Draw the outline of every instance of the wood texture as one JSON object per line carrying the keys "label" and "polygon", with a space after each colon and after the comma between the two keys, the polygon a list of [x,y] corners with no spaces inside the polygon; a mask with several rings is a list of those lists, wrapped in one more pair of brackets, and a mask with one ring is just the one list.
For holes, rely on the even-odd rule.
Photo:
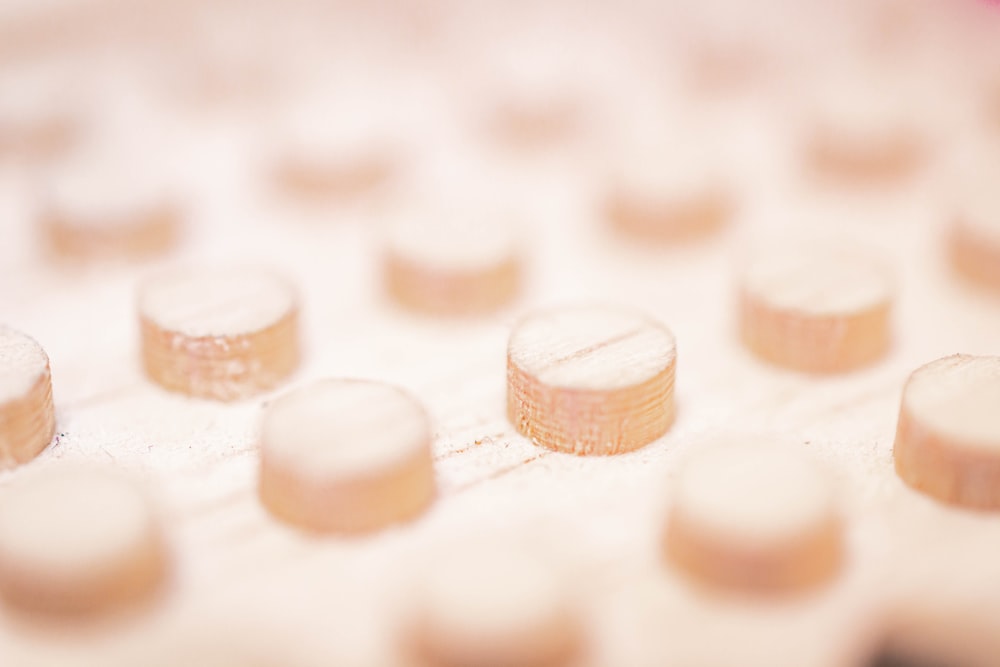
{"label": "wood texture", "polygon": [[[429,161],[471,152],[496,163],[533,217],[523,300],[509,311],[459,323],[412,317],[389,306],[378,278],[377,212],[362,206],[305,212],[274,198],[255,108],[222,118],[175,100],[159,109],[186,119],[178,142],[197,188],[193,232],[170,259],[179,264],[264,261],[288,274],[301,291],[302,364],[288,386],[328,376],[366,377],[400,385],[419,397],[431,415],[438,499],[418,521],[362,538],[318,538],[275,521],[257,499],[259,415],[273,393],[222,404],[167,391],[145,378],[134,302],[137,288],[151,267],[99,265],[83,271],[50,265],[38,254],[31,212],[37,202],[23,163],[0,163],[0,302],[4,321],[38,339],[51,359],[58,437],[37,459],[0,477],[4,488],[35,469],[103,461],[139,479],[163,513],[164,536],[176,567],[155,604],[113,624],[73,632],[26,623],[9,608],[0,608],[0,663],[29,667],[55,667],[175,664],[407,665],[396,622],[421,558],[433,560],[473,530],[511,530],[572,578],[587,642],[579,663],[590,666],[829,667],[860,665],[884,649],[950,664],[995,667],[1000,633],[1000,521],[993,512],[968,512],[911,490],[894,471],[892,450],[903,384],[916,367],[953,353],[996,354],[1000,317],[997,301],[956,278],[943,243],[952,160],[962,147],[997,136],[962,105],[983,107],[978,77],[996,57],[993,23],[966,20],[958,4],[922,0],[910,51],[894,65],[924,78],[920,108],[953,102],[962,121],[942,121],[948,141],[931,144],[927,168],[899,187],[847,192],[803,178],[801,138],[789,126],[791,102],[822,77],[830,59],[861,46],[869,3],[833,6],[809,0],[766,12],[759,3],[725,4],[723,18],[767,36],[760,42],[782,65],[738,98],[700,100],[749,199],[727,228],[696,245],[656,249],[622,241],[609,229],[599,202],[611,139],[600,121],[554,152],[515,156],[489,152],[466,87],[480,73],[476,59],[518,28],[569,29],[576,38],[575,71],[591,80],[590,116],[646,127],[630,113],[661,83],[664,105],[686,95],[668,81],[686,61],[675,47],[694,26],[670,5],[558,6],[443,7],[435,39],[414,37],[424,7],[339,4],[302,10],[236,3],[241,19],[211,25],[292,27],[294,45],[270,50],[249,34],[262,57],[315,75],[314,84],[330,86],[338,67],[361,63],[372,81],[422,83],[397,94],[398,108],[414,110],[414,150]],[[710,595],[662,559],[662,531],[681,463],[722,431],[790,439],[828,467],[843,491],[844,564],[826,586],[788,602],[734,601]],[[511,329],[526,312],[597,299],[634,305],[672,328],[680,349],[673,428],[645,447],[614,457],[574,457],[534,446],[506,418],[505,353]],[[750,241],[796,234],[874,245],[899,279],[894,344],[878,362],[844,375],[814,377],[763,364],[739,342],[737,256]],[[115,43],[125,48],[193,43],[189,2],[135,17]],[[112,31],[106,15],[88,29],[74,16],[67,38],[19,50],[21,61],[44,48],[75,58]],[[4,58],[13,58],[14,42],[2,39]],[[29,33],[5,25],[3,36]]]}
{"label": "wood texture", "polygon": [[12,467],[31,460],[36,456],[50,443],[55,432],[55,415],[52,395],[51,376],[48,357],[37,342],[24,334],[0,325],[0,467]]}
{"label": "wood texture", "polygon": [[195,396],[220,400],[235,400],[273,389],[297,368],[300,359],[297,298],[292,287],[278,278],[260,272],[207,270],[174,273],[156,277],[144,283],[139,290],[139,314],[144,368],[149,377],[165,388]]}
{"label": "wood texture", "polygon": [[677,349],[671,331],[640,313],[606,306],[577,306],[536,312],[520,321],[512,331],[508,346],[507,411],[509,421],[535,444],[557,451],[585,455],[619,454],[637,449],[660,437],[672,424],[674,417],[673,391]]}

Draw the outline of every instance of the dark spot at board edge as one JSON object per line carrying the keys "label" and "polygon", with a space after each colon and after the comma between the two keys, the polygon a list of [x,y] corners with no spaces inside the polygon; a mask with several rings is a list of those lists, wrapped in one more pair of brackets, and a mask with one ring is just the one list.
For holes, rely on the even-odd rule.
{"label": "dark spot at board edge", "polygon": [[939,660],[930,660],[916,659],[894,655],[890,652],[883,652],[878,654],[875,658],[868,663],[867,667],[964,667],[962,664],[954,662],[943,662]]}

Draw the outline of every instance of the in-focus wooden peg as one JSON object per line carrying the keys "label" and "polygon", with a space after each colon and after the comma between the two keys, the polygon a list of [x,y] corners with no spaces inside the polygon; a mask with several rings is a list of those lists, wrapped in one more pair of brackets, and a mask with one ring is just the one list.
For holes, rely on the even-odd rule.
{"label": "in-focus wooden peg", "polygon": [[157,171],[158,165],[153,162],[158,156],[147,155],[140,160],[85,153],[80,157],[60,165],[50,173],[42,204],[41,225],[44,238],[50,250],[59,257],[84,259],[115,258],[144,258],[166,252],[174,246],[178,238],[182,220],[181,203],[166,175]]}
{"label": "in-focus wooden peg", "polygon": [[1000,413],[996,410],[1000,400],[1000,357],[987,356],[953,355],[932,362],[916,370],[905,384],[894,447],[895,468],[900,478],[910,486],[943,502],[970,508],[986,510],[1000,510]]}
{"label": "in-focus wooden peg", "polygon": [[34,340],[23,334],[4,326],[0,326],[0,469],[14,466],[29,461],[38,455],[52,440],[55,430],[55,422],[49,361],[45,352]]}
{"label": "in-focus wooden peg", "polygon": [[110,611],[139,603],[152,595],[163,579],[166,567],[165,551],[158,522],[147,499],[135,484],[108,471],[65,466],[19,477],[0,491],[0,594],[9,605],[34,613],[67,616],[81,616]]}
{"label": "in-focus wooden peg", "polygon": [[521,257],[513,221],[494,217],[485,212],[471,212],[466,216],[443,211],[441,215],[422,219],[405,219],[389,227],[383,256],[383,273],[386,290],[400,304],[415,311],[436,315],[458,315],[486,313],[504,306],[516,296],[520,285],[521,271]]}
{"label": "in-focus wooden peg", "polygon": [[336,533],[357,533],[375,530],[417,517],[430,504],[435,494],[430,425],[422,405],[401,389],[377,382],[333,379],[312,383],[279,398],[265,410],[261,432],[261,460],[259,492],[262,503],[273,515],[287,522],[312,531]]}
{"label": "in-focus wooden peg", "polygon": [[739,321],[742,340],[752,352],[766,361],[795,370],[818,373],[831,373],[848,371],[873,363],[887,352],[891,339],[890,317],[893,294],[893,285],[888,273],[876,262],[865,257],[840,251],[800,250],[796,252],[762,254],[751,260],[744,269],[739,297]]}
{"label": "in-focus wooden peg", "polygon": [[558,667],[571,664],[583,649],[582,626],[564,582],[548,564],[518,549],[480,546],[444,553],[420,582],[407,633],[408,644],[417,663],[423,667],[466,667],[470,665],[494,665],[506,667]]}
{"label": "in-focus wooden peg", "polygon": [[554,142],[569,134],[578,121],[579,111],[576,101],[572,98],[548,97],[535,98],[527,91],[511,91],[510,97],[498,102],[492,118],[492,126],[498,138],[512,146],[521,147],[531,147],[540,146]]}
{"label": "in-focus wooden peg", "polygon": [[951,264],[960,275],[990,290],[1000,292],[1000,206],[994,197],[995,189],[1000,180],[987,185],[983,190],[973,192],[962,202],[960,211],[952,221],[949,232],[948,247]]}
{"label": "in-focus wooden peg", "polygon": [[812,111],[813,117],[805,139],[805,161],[815,174],[840,182],[861,185],[886,185],[904,180],[920,166],[925,153],[925,138],[914,116],[915,106],[903,87],[891,85],[886,81],[868,81],[868,85],[846,84],[835,76],[817,96]]}
{"label": "in-focus wooden peg", "polygon": [[605,200],[605,213],[612,227],[627,235],[646,241],[661,242],[679,241],[706,235],[720,228],[731,218],[735,205],[735,198],[710,149],[703,145],[685,150],[678,150],[678,143],[665,142],[659,150],[650,150],[647,144],[643,152],[625,156],[611,178],[610,190]]}
{"label": "in-focus wooden peg", "polygon": [[822,468],[795,448],[764,444],[727,443],[708,447],[692,458],[682,470],[674,490],[665,539],[665,553],[670,562],[690,577],[710,587],[754,594],[791,593],[807,589],[828,580],[838,569],[841,558],[842,529],[832,484]]}
{"label": "in-focus wooden peg", "polygon": [[475,96],[485,98],[490,106],[486,111],[487,128],[499,142],[515,149],[534,149],[557,144],[572,136],[583,124],[585,113],[585,86],[580,79],[581,62],[565,58],[565,49],[554,48],[549,33],[540,32],[533,35],[526,34],[504,43],[501,49],[494,52],[495,60],[488,65],[479,83],[488,82],[487,87],[473,92]]}
{"label": "in-focus wooden peg", "polygon": [[539,446],[568,453],[602,455],[624,453],[646,445],[666,433],[674,418],[673,390],[676,360],[675,338],[668,329],[640,313],[616,307],[578,306],[536,312],[515,326],[508,344],[508,418],[520,433]]}
{"label": "in-focus wooden peg", "polygon": [[986,83],[983,104],[983,112],[985,116],[985,121],[991,125],[996,130],[1000,130],[1000,72],[996,72],[990,81]]}
{"label": "in-focus wooden peg", "polygon": [[296,292],[290,284],[269,273],[251,270],[206,269],[166,273],[148,281],[140,287],[138,300],[144,368],[150,378],[167,389],[195,396],[220,400],[242,399],[274,388],[296,369],[299,363],[298,304]]}

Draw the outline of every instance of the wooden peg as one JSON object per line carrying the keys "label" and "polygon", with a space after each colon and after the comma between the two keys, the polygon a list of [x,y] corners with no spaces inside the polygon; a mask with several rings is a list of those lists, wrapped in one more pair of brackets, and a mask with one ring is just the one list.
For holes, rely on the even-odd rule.
{"label": "wooden peg", "polygon": [[521,259],[512,220],[496,219],[484,212],[470,212],[466,217],[443,211],[440,216],[417,220],[407,219],[391,226],[387,235],[383,263],[384,283],[389,294],[400,304],[415,311],[436,315],[457,315],[485,313],[504,306],[515,297],[520,285]]}
{"label": "wooden peg", "polygon": [[336,533],[361,533],[412,519],[425,510],[435,495],[430,426],[424,408],[412,397],[398,388],[376,382],[334,379],[309,384],[278,399],[266,409],[261,430],[261,460],[259,492],[262,503],[272,514],[286,522],[312,531]]}
{"label": "wooden peg", "polygon": [[33,339],[8,327],[0,326],[0,468],[7,468],[29,461],[37,456],[51,441],[55,432],[55,421],[49,361],[45,352]]}
{"label": "wooden peg", "polygon": [[26,68],[18,75],[18,68],[5,68],[5,74],[9,71],[12,75],[11,80],[5,80],[0,91],[0,156],[10,156],[23,161],[47,161],[64,155],[74,144],[81,133],[81,125],[72,95],[68,93],[66,81],[58,81],[63,78],[54,71],[35,71]]}
{"label": "wooden peg", "polygon": [[673,394],[676,354],[674,337],[668,329],[639,313],[617,307],[581,306],[540,311],[522,320],[512,331],[508,347],[508,417],[520,433],[536,444],[554,450],[578,454],[618,454],[639,448],[664,435],[674,420]]}
{"label": "wooden peg", "polygon": [[867,85],[847,84],[834,78],[818,95],[812,110],[813,116],[805,145],[805,162],[817,175],[842,183],[858,185],[888,185],[904,180],[920,166],[925,154],[925,139],[914,117],[915,105],[911,105],[905,90],[882,81],[869,81]]}
{"label": "wooden peg", "polygon": [[506,667],[557,667],[568,665],[581,652],[583,640],[581,624],[564,583],[551,567],[526,553],[512,548],[484,548],[478,547],[444,554],[421,580],[408,630],[409,644],[417,663],[423,667],[465,667],[471,665],[494,665]]}
{"label": "wooden peg", "polygon": [[674,489],[665,542],[667,560],[695,580],[712,587],[754,594],[797,592],[827,581],[839,568],[841,552],[841,526],[832,485],[824,470],[794,447],[730,443],[711,446],[692,458],[681,472]]}
{"label": "wooden peg", "polygon": [[1000,357],[987,356],[953,355],[932,362],[916,370],[905,384],[894,446],[895,469],[900,478],[910,486],[943,502],[975,509],[1000,510],[1000,416],[996,409],[1000,396]]}
{"label": "wooden peg", "polygon": [[627,235],[644,241],[672,242],[705,236],[722,227],[733,215],[735,198],[710,149],[705,146],[678,150],[679,144],[666,142],[653,152],[648,148],[625,157],[611,178],[610,189],[605,201],[605,213],[613,228]]}
{"label": "wooden peg", "polygon": [[147,500],[136,485],[108,471],[65,466],[18,478],[0,491],[0,595],[10,605],[29,612],[66,616],[79,616],[111,611],[146,600],[160,585],[165,571],[166,561],[159,525]]}
{"label": "wooden peg", "polygon": [[743,272],[739,303],[740,332],[744,344],[755,354],[766,361],[795,370],[817,373],[831,373],[849,371],[875,362],[888,351],[891,335],[890,314],[894,288],[888,274],[880,265],[864,257],[843,252],[804,250],[803,251],[760,255],[749,262]]}
{"label": "wooden peg", "polygon": [[250,270],[227,270],[205,269],[163,274],[142,284],[138,294],[144,368],[150,378],[167,389],[199,397],[226,400],[242,399],[274,388],[297,368],[299,359],[297,292],[287,282],[268,273]]}
{"label": "wooden peg", "polygon": [[309,105],[304,104],[289,110],[278,127],[272,175],[278,189],[293,198],[308,202],[345,202],[370,194],[391,181],[399,166],[398,148],[369,113],[356,109],[347,109],[318,100]]}
{"label": "wooden peg", "polygon": [[152,155],[140,159],[86,153],[52,170],[45,190],[40,222],[43,234],[49,248],[56,256],[75,259],[144,258],[166,252],[176,244],[182,220],[181,204],[165,174],[158,173]]}
{"label": "wooden peg", "polygon": [[951,222],[948,239],[948,248],[951,264],[958,274],[977,284],[995,292],[1000,292],[1000,206],[996,202],[994,194],[997,181],[993,181],[982,189],[968,194],[957,215]]}

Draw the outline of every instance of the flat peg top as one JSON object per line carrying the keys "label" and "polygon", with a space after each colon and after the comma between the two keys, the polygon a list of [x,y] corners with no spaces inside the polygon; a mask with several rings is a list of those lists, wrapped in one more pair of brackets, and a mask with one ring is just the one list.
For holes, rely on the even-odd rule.
{"label": "flat peg top", "polygon": [[294,289],[283,280],[266,272],[244,269],[231,270],[206,269],[165,274],[148,281],[141,288],[139,298],[140,314],[161,329],[191,337],[234,336],[257,332],[280,321],[296,308],[297,298]]}
{"label": "flat peg top", "polygon": [[528,317],[515,327],[510,338],[508,352],[512,363],[544,384],[550,386],[582,389],[605,390],[634,386],[654,377],[672,364],[676,356],[675,339],[670,331],[639,313],[624,308],[600,306],[577,306],[543,311]]}

